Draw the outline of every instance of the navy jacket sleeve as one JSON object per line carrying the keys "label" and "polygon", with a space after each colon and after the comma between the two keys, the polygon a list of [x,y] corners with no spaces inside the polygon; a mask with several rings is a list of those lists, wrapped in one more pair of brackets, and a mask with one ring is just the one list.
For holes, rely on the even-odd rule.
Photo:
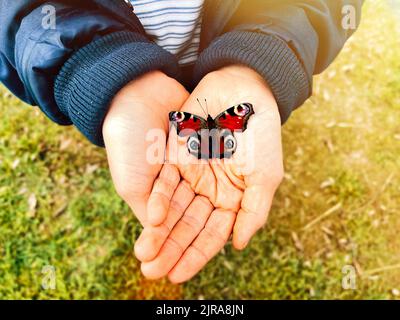
{"label": "navy jacket sleeve", "polygon": [[[141,74],[151,70],[160,69],[175,78],[180,71],[175,57],[152,42],[146,36],[142,26],[129,5],[122,0],[109,1],[95,0],[60,0],[51,2],[34,0],[0,0],[0,80],[19,98],[30,104],[39,106],[48,117],[57,123],[65,125],[73,123],[89,140],[98,145],[103,145],[101,130],[103,120],[113,96],[126,84]],[[49,20],[54,12],[53,23]]]}
{"label": "navy jacket sleeve", "polygon": [[253,68],[261,74],[270,86],[279,106],[282,124],[286,121],[292,111],[299,106],[312,94],[312,75],[321,72],[332,62],[344,45],[346,41],[354,32],[356,28],[349,28],[342,24],[348,9],[350,14],[355,14],[354,27],[359,25],[363,0],[243,0],[220,37],[216,38],[201,54],[195,69],[195,76],[197,81],[209,72],[233,63],[241,63]]}

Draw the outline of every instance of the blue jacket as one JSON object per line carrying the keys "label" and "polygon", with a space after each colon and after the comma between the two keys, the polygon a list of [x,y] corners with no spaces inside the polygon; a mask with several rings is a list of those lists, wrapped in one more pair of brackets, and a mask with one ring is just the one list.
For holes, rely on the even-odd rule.
{"label": "blue jacket", "polygon": [[193,87],[207,73],[232,63],[242,63],[258,71],[269,84],[279,105],[282,123],[286,121],[292,110],[301,105],[311,94],[313,74],[321,72],[332,62],[355,29],[342,28],[343,6],[352,5],[356,14],[356,25],[360,22],[362,0],[206,0],[204,11],[201,39],[201,54],[194,67],[188,70],[180,70],[175,57],[151,41],[147,36],[141,24],[129,4],[122,0],[57,0],[53,1],[33,0],[0,0],[0,80],[18,97],[29,104],[38,106],[52,120],[62,125],[74,124],[88,139],[97,145],[103,146],[102,123],[112,98],[126,84],[147,71],[159,69],[171,76],[182,80],[182,71],[191,82],[185,84],[188,88]]}

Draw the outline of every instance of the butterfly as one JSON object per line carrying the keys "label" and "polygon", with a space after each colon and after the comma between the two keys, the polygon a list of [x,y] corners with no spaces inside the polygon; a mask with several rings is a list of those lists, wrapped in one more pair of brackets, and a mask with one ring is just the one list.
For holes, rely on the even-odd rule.
{"label": "butterfly", "polygon": [[188,137],[186,145],[189,152],[191,154],[199,159],[224,158],[230,158],[236,150],[237,146],[237,141],[232,132],[244,132],[247,128],[247,123],[249,119],[254,113],[252,104],[248,103],[242,103],[231,107],[213,118],[206,111],[207,119],[201,117],[190,113],[177,111],[169,113],[169,122],[176,128],[177,132],[180,137]]}

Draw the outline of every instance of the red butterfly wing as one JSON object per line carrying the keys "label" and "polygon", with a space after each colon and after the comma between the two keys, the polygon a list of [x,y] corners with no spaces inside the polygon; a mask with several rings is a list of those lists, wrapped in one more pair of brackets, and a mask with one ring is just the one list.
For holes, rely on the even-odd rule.
{"label": "red butterfly wing", "polygon": [[254,114],[254,111],[251,103],[243,103],[238,105],[234,106],[219,114],[214,120],[217,128],[220,129],[228,129],[232,131],[238,130],[245,131],[247,127],[247,122],[250,116]]}
{"label": "red butterfly wing", "polygon": [[169,117],[170,122],[175,126],[178,134],[182,136],[188,136],[202,129],[207,129],[207,124],[206,120],[198,116],[185,112],[179,112],[170,112]]}

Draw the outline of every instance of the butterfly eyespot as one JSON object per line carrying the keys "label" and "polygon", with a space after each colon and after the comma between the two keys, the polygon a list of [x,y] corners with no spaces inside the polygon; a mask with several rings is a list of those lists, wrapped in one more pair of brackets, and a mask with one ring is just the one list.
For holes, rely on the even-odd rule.
{"label": "butterfly eyespot", "polygon": [[235,107],[234,111],[237,116],[245,116],[249,111],[249,107],[243,104],[240,104]]}
{"label": "butterfly eyespot", "polygon": [[235,151],[236,147],[236,140],[232,135],[228,135],[230,136],[225,137],[224,142],[224,151],[227,152],[231,152]]}
{"label": "butterfly eyespot", "polygon": [[191,152],[197,153],[199,151],[200,147],[200,142],[197,136],[192,136],[188,139],[187,144],[190,153]]}
{"label": "butterfly eyespot", "polygon": [[181,122],[183,121],[185,117],[183,112],[175,112],[172,116],[172,120],[177,122]]}

